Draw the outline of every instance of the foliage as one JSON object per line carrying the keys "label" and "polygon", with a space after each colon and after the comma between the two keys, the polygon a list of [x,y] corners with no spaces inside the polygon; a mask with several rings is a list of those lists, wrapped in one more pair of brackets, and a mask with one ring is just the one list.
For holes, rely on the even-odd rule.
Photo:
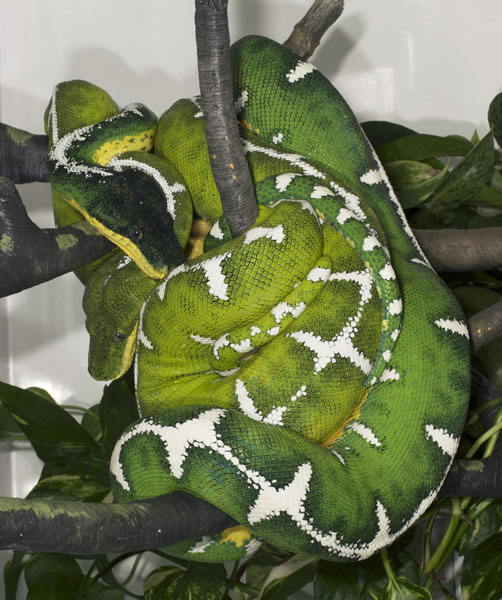
{"label": "foliage", "polygon": [[[461,575],[462,598],[474,600],[498,599],[502,597],[502,501],[454,498],[437,500],[413,529],[380,555],[359,563],[342,564],[290,556],[267,546],[249,559],[233,566],[190,564],[155,551],[166,563],[146,576],[142,597],[126,590],[144,556],[138,553],[126,582],[117,582],[112,569],[132,556],[93,556],[77,561],[68,556],[15,551],[4,572],[5,600],[15,600],[19,579],[24,576],[30,600],[119,600],[123,598],[215,600],[256,598],[280,600],[290,597],[310,583],[314,600],[350,600],[360,598],[368,600],[455,598],[455,592],[440,570],[456,551],[463,559]],[[431,229],[450,227],[464,229],[502,225],[502,154],[494,148],[493,135],[500,146],[502,142],[502,94],[493,99],[488,113],[492,131],[481,140],[475,132],[470,140],[456,135],[442,137],[420,134],[398,124],[373,121],[362,125],[383,162],[412,227]],[[24,390],[0,383],[0,440],[28,439],[44,465],[39,481],[28,496],[101,502],[109,493],[108,466],[112,449],[123,429],[136,418],[133,384],[130,374],[106,386],[100,403],[88,409],[58,406],[46,392],[36,389]],[[468,317],[502,298],[502,269],[487,272],[450,274],[445,277]],[[477,410],[470,411],[459,457],[487,457],[492,452],[497,431],[482,443],[477,441],[483,433]],[[502,340],[501,336],[474,354],[473,361],[497,387],[502,388]],[[70,413],[83,412],[81,424]],[[441,517],[448,522],[446,529],[440,525]],[[494,402],[502,406],[502,397]]]}

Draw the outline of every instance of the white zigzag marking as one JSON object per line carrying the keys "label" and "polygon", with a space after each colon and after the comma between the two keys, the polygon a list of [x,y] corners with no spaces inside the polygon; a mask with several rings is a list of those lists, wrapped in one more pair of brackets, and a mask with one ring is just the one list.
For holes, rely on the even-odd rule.
{"label": "white zigzag marking", "polygon": [[261,238],[267,238],[272,240],[279,244],[283,242],[285,237],[283,224],[281,224],[274,227],[266,227],[258,226],[251,229],[246,232],[244,242],[243,240],[243,245],[248,245],[257,240]]}
{"label": "white zigzag marking", "polygon": [[453,332],[466,337],[469,340],[469,332],[466,323],[455,319],[439,319],[434,322],[434,324],[444,330]]}
{"label": "white zigzag marking", "polygon": [[261,153],[277,159],[283,159],[292,164],[302,169],[305,175],[311,175],[322,179],[326,179],[326,175],[308,163],[302,155],[292,153],[282,152],[272,148],[262,147],[257,145],[245,139],[241,139],[244,153],[253,152]]}
{"label": "white zigzag marking", "polygon": [[241,412],[254,420],[261,421],[265,423],[283,426],[282,417],[283,413],[287,410],[286,406],[275,407],[268,415],[264,417],[261,411],[256,408],[253,400],[249,395],[249,393],[244,383],[241,379],[236,379],[236,383],[235,390]]}
{"label": "white zigzag marking", "polygon": [[313,199],[318,199],[329,196],[333,198],[334,194],[329,188],[319,185],[315,185],[313,190],[310,196]]}
{"label": "white zigzag marking", "polygon": [[380,169],[372,169],[360,177],[360,181],[365,184],[372,185],[377,184],[383,182],[382,174]]}
{"label": "white zigzag marking", "polygon": [[439,428],[435,428],[432,424],[428,424],[426,427],[427,438],[431,438],[439,447],[444,453],[453,458],[454,457],[459,443],[459,439],[448,433],[447,429]]}
{"label": "white zigzag marking", "polygon": [[211,338],[205,337],[200,336],[196,334],[191,334],[190,337],[195,341],[201,344],[206,345],[214,345],[216,342],[216,340]]}
{"label": "white zigzag marking", "polygon": [[400,374],[394,369],[385,369],[382,373],[379,380],[380,382],[391,381],[396,381],[400,379]]}
{"label": "white zigzag marking", "polygon": [[394,270],[390,263],[386,263],[386,264],[379,272],[380,277],[385,280],[394,280],[396,279],[396,275]]}
{"label": "white zigzag marking", "polygon": [[305,519],[305,510],[304,505],[309,487],[310,480],[313,471],[311,463],[306,463],[299,466],[291,483],[284,487],[277,489],[268,481],[262,488],[254,504],[251,508],[247,516],[247,520],[251,525],[277,515],[281,512],[285,512],[303,529],[310,524]]}
{"label": "white zigzag marking", "polygon": [[275,177],[276,185],[276,189],[282,193],[285,192],[288,187],[293,180],[298,174],[292,173],[285,173]]}
{"label": "white zigzag marking", "polygon": [[382,245],[378,239],[377,240],[376,236],[370,235],[365,238],[363,244],[363,250],[366,251],[371,251],[376,247],[382,247]]}
{"label": "white zigzag marking", "polygon": [[216,221],[208,234],[217,239],[224,239],[224,234],[220,227],[219,222],[220,221]]}
{"label": "white zigzag marking", "polygon": [[212,537],[210,536],[203,536],[202,539],[196,542],[195,545],[187,550],[188,553],[202,553],[210,546],[214,543]]}
{"label": "white zigzag marking", "polygon": [[291,83],[293,83],[303,78],[308,74],[314,71],[316,69],[312,63],[301,61],[299,61],[295,68],[290,70],[286,75],[287,80]]}
{"label": "white zigzag marking", "polygon": [[321,281],[325,283],[329,278],[331,274],[331,270],[327,268],[318,267],[314,267],[307,275],[306,279],[313,282]]}
{"label": "white zigzag marking", "polygon": [[411,262],[425,266],[430,269],[433,270],[430,264],[422,260],[417,258],[413,258],[412,260],[411,258]]}
{"label": "white zigzag marking", "polygon": [[124,477],[120,460],[120,453],[123,446],[127,441],[138,435],[151,433],[157,436],[163,442],[166,452],[166,459],[170,466],[171,471],[174,477],[179,478],[183,475],[183,464],[187,456],[187,451],[190,446],[200,445],[212,448],[218,446],[218,437],[215,430],[215,426],[226,412],[224,409],[212,409],[202,413],[197,417],[172,426],[164,426],[156,424],[149,418],[137,424],[128,432],[122,436],[114,449],[111,459],[111,470],[118,482],[125,490],[130,491],[130,486]]}
{"label": "white zigzag marking", "polygon": [[381,446],[381,443],[370,428],[359,422],[351,422],[348,427],[365,439],[369,444],[376,446]]}
{"label": "white zigzag marking", "polygon": [[314,369],[316,373],[322,371],[328,364],[336,362],[336,356],[347,358],[367,376],[371,370],[371,361],[353,345],[352,338],[355,334],[359,322],[362,315],[362,308],[371,298],[372,276],[368,269],[364,271],[345,272],[330,274],[329,281],[346,281],[359,283],[361,297],[356,315],[350,318],[340,334],[329,340],[325,340],[311,332],[299,331],[290,333],[287,337],[291,337],[315,353],[314,362]]}
{"label": "white zigzag marking", "polygon": [[283,139],[284,136],[283,133],[279,132],[278,131],[277,135],[272,137],[272,141],[275,145],[276,144],[280,143]]}
{"label": "white zigzag marking", "polygon": [[276,322],[280,323],[284,316],[289,313],[295,318],[296,318],[305,310],[306,306],[305,302],[300,302],[293,306],[285,302],[281,302],[274,307],[271,312],[274,317]]}
{"label": "white zigzag marking", "polygon": [[207,280],[208,292],[212,295],[222,300],[228,300],[227,292],[228,285],[223,274],[221,264],[225,259],[231,256],[232,252],[227,252],[210,258],[195,264],[183,263],[170,272],[157,289],[157,293],[161,301],[164,299],[166,286],[169,280],[178,275],[185,272],[203,270]]}
{"label": "white zigzag marking", "polygon": [[240,113],[244,107],[246,103],[249,98],[249,94],[247,90],[243,90],[236,100],[234,104],[236,113]]}
{"label": "white zigzag marking", "polygon": [[157,169],[149,165],[131,158],[125,159],[121,159],[117,157],[113,157],[107,164],[116,170],[121,173],[124,167],[130,167],[139,171],[142,171],[154,179],[161,189],[166,199],[166,204],[167,210],[173,219],[175,219],[175,203],[174,194],[185,191],[187,190],[184,185],[178,182],[176,182],[171,185]]}
{"label": "white zigzag marking", "polygon": [[358,367],[367,376],[371,370],[371,362],[358,350],[354,346],[351,339],[347,337],[338,336],[333,340],[325,340],[311,332],[298,331],[288,334],[288,336],[305,345],[307,348],[315,353],[314,362],[314,368],[315,372],[321,372],[328,364],[336,362],[336,356],[349,359],[351,363]]}

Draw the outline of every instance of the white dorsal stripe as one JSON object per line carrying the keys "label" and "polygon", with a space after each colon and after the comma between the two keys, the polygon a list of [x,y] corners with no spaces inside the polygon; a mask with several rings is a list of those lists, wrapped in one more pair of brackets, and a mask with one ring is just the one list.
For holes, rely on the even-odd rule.
{"label": "white dorsal stripe", "polygon": [[125,159],[121,159],[117,157],[113,157],[109,162],[108,165],[120,172],[125,167],[129,167],[145,173],[154,179],[161,189],[166,199],[166,204],[167,210],[173,219],[175,219],[175,203],[174,194],[182,192],[186,190],[185,186],[178,182],[170,184],[162,174],[155,168],[145,163],[131,158]]}
{"label": "white dorsal stripe", "polygon": [[459,439],[450,434],[445,428],[435,428],[432,424],[428,424],[425,429],[426,429],[427,438],[431,438],[439,447],[443,452],[452,458],[454,457],[459,443]]}
{"label": "white dorsal stripe", "polygon": [[434,324],[443,330],[452,332],[463,336],[469,339],[469,332],[466,323],[455,319],[441,319],[434,321]]}

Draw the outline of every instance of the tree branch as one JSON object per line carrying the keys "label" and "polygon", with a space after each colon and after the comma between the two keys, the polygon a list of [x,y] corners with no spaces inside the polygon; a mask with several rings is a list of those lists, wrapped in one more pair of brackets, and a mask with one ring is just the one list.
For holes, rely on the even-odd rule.
{"label": "tree branch", "polygon": [[340,16],[344,7],[344,0],[316,0],[303,18],[295,25],[293,30],[289,37],[283,44],[287,48],[298,55],[304,60],[309,59],[319,44],[323,35]]}
{"label": "tree branch", "polygon": [[226,528],[236,525],[235,521],[213,506],[185,492],[177,492],[152,499],[124,504],[89,503],[53,500],[0,498],[0,548],[23,550],[33,552],[60,552],[68,554],[87,555],[139,551],[168,546],[175,543],[218,533]]}
{"label": "tree branch", "polygon": [[471,317],[468,321],[468,325],[470,333],[471,345],[474,352],[502,334],[502,300],[500,300],[489,307]]}
{"label": "tree branch", "polygon": [[110,252],[115,246],[100,234],[89,224],[85,221],[61,228],[53,229],[42,229],[30,220],[15,185],[8,178],[0,177],[0,297],[7,296],[54,278],[85,265]]}
{"label": "tree branch", "polygon": [[47,182],[46,167],[46,161],[48,153],[48,137],[44,135],[37,135],[0,123],[0,176],[9,177],[14,183]]}
{"label": "tree branch", "polygon": [[220,195],[223,211],[233,237],[243,234],[255,221],[258,214],[258,209],[249,168],[242,149],[233,100],[232,83],[229,49],[229,35],[227,13],[227,1],[205,0],[196,0],[195,23],[201,104],[205,122],[205,130],[213,176]]}
{"label": "tree branch", "polygon": [[502,265],[502,228],[488,228],[465,230],[446,229],[434,230],[413,230],[424,252],[434,268],[438,271],[449,272],[463,272],[473,270],[488,270]]}

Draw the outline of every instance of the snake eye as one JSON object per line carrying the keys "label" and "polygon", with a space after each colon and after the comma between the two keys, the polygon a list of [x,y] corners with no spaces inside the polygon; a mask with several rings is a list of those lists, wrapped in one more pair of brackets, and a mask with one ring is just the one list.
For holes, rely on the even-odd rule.
{"label": "snake eye", "polygon": [[142,231],[138,228],[132,228],[129,234],[130,239],[136,241],[140,241],[142,238]]}
{"label": "snake eye", "polygon": [[126,340],[127,338],[127,336],[125,334],[118,332],[116,334],[115,332],[114,339],[115,341],[122,342]]}

